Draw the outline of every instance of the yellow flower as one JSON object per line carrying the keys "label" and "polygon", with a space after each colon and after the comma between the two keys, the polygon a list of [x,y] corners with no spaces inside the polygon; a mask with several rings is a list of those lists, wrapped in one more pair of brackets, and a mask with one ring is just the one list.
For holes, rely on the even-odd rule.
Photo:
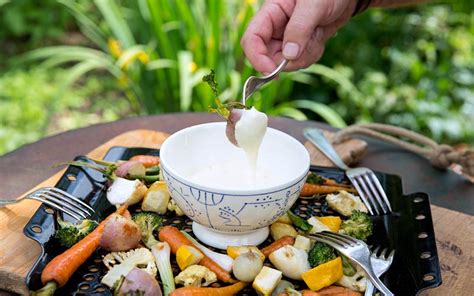
{"label": "yellow flower", "polygon": [[149,55],[145,52],[144,51],[140,52],[137,56],[138,60],[143,64],[147,64],[148,63],[150,59],[149,60]]}
{"label": "yellow flower", "polygon": [[109,38],[108,41],[108,46],[109,50],[113,57],[117,58],[122,54],[122,50],[119,42],[116,40],[112,38]]}
{"label": "yellow flower", "polygon": [[190,64],[189,62],[189,71],[193,73],[197,70],[198,67],[196,63],[195,62],[191,62]]}
{"label": "yellow flower", "polygon": [[123,87],[127,87],[129,83],[127,75],[123,74],[118,78],[118,84]]}
{"label": "yellow flower", "polygon": [[255,4],[256,0],[247,0],[245,1],[247,5],[251,5]]}

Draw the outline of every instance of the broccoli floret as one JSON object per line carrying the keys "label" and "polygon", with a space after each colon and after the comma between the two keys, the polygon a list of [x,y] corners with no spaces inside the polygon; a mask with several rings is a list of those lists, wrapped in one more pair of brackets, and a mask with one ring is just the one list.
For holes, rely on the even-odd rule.
{"label": "broccoli floret", "polygon": [[91,232],[98,226],[98,222],[90,219],[85,219],[80,222],[75,224],[70,222],[64,221],[58,218],[58,222],[59,228],[56,232],[55,237],[60,243],[62,245],[69,248],[81,240]]}
{"label": "broccoli floret", "polygon": [[352,237],[362,240],[366,241],[367,238],[371,235],[373,230],[373,226],[372,222],[370,218],[366,213],[359,211],[354,211],[348,219],[342,222],[341,227],[341,232]]}
{"label": "broccoli floret", "polygon": [[315,267],[319,265],[327,262],[332,260],[336,258],[336,254],[334,249],[331,247],[321,242],[316,242],[312,248],[310,250],[308,254],[308,260],[310,264],[311,267]]}
{"label": "broccoli floret", "polygon": [[320,185],[324,183],[325,182],[323,178],[320,176],[314,173],[310,173],[307,178],[306,181],[307,183]]}
{"label": "broccoli floret", "polygon": [[144,244],[149,248],[159,242],[154,238],[154,233],[158,228],[162,226],[162,218],[158,214],[151,212],[140,212],[132,216],[132,220],[137,223],[141,231],[141,237]]}

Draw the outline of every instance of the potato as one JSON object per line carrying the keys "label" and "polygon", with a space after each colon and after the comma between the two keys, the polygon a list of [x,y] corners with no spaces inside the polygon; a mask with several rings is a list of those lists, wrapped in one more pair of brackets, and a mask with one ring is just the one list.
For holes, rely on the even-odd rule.
{"label": "potato", "polygon": [[272,238],[275,240],[277,240],[285,236],[287,236],[296,237],[298,234],[296,230],[293,226],[283,223],[276,222],[271,225],[270,229]]}
{"label": "potato", "polygon": [[131,220],[124,217],[118,214],[112,214],[108,221],[105,223],[103,233],[101,237],[100,244],[101,247],[109,251],[127,251],[136,247],[137,247],[141,240],[141,232],[139,227],[136,223]]}
{"label": "potato", "polygon": [[282,223],[292,225],[292,222],[288,214],[289,213],[285,213],[285,214],[278,218],[279,219],[275,222]]}
{"label": "potato", "polygon": [[118,295],[129,295],[133,294],[137,291],[139,291],[145,296],[161,296],[162,292],[160,287],[156,279],[151,275],[145,271],[136,267],[134,267],[126,276],[119,290]]}

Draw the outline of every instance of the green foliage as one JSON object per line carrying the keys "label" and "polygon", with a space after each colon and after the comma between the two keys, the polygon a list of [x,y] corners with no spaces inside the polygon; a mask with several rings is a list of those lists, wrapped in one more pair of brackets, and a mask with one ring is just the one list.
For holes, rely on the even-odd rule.
{"label": "green foliage", "polygon": [[[348,122],[382,122],[404,127],[423,133],[439,141],[455,142],[462,141],[474,143],[474,12],[454,11],[451,7],[442,5],[427,5],[416,9],[412,8],[392,10],[376,10],[356,18],[334,38],[328,44],[325,56],[321,62],[331,67],[354,85],[353,90],[331,83],[324,83],[324,78],[318,82],[323,84],[316,96],[340,98],[329,103]],[[352,50],[340,50],[345,47]]]}
{"label": "green foliage", "polygon": [[[256,73],[246,62],[240,44],[240,39],[250,19],[257,10],[253,1],[194,1],[190,2],[165,0],[154,1],[146,0],[118,2],[114,0],[96,0],[94,3],[104,22],[98,22],[90,18],[79,3],[62,0],[60,2],[67,7],[75,17],[81,30],[97,48],[64,46],[47,47],[33,51],[26,56],[26,60],[43,60],[46,67],[75,63],[68,80],[72,82],[89,71],[105,70],[118,80],[124,93],[137,114],[150,114],[180,111],[206,111],[214,102],[212,91],[207,88],[201,79],[211,69],[215,69],[217,83],[224,88],[219,97],[222,101],[239,100],[243,80]],[[292,90],[296,80],[305,81],[297,75],[283,74],[278,83],[272,83],[253,96],[249,103],[258,109],[273,115],[283,115],[305,120],[307,116],[301,110],[317,114],[335,126],[342,127],[346,125],[339,115],[327,106],[310,100],[290,100]]]}
{"label": "green foliage", "polygon": [[61,93],[58,93],[58,88],[63,82],[66,70],[46,70],[37,68],[30,70],[14,70],[4,73],[0,78],[0,154],[10,151],[23,144],[38,140],[48,134],[53,134],[58,132],[105,121],[112,121],[121,117],[129,108],[127,103],[116,99],[117,93],[110,91],[114,84],[106,79],[89,76],[81,88]]}

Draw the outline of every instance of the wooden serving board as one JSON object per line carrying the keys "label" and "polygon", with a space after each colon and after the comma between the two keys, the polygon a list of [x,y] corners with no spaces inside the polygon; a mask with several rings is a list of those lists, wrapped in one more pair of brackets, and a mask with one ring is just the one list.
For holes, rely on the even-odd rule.
{"label": "wooden serving board", "polygon": [[[469,270],[474,264],[474,258],[472,250],[474,234],[474,217],[434,206],[432,208],[444,283],[442,287],[428,292],[431,295],[468,295],[461,293],[457,294],[452,290],[463,291],[473,291],[474,287],[468,275]],[[36,259],[40,254],[40,248],[38,244],[23,235],[23,228],[40,204],[38,201],[25,200],[20,203],[8,206],[0,209],[0,290],[9,291],[25,295],[30,294],[23,280]],[[159,148],[168,135],[160,132],[149,130],[134,130],[122,134],[110,140],[87,154],[90,158],[101,159],[112,146],[136,147]],[[367,144],[362,140],[350,140],[336,146],[336,150],[347,163],[355,163],[364,154]],[[311,155],[312,165],[331,166],[333,165],[309,143],[304,143]],[[31,190],[47,186],[54,186],[64,172],[60,171]],[[326,135],[331,138],[332,134],[328,132]]]}

